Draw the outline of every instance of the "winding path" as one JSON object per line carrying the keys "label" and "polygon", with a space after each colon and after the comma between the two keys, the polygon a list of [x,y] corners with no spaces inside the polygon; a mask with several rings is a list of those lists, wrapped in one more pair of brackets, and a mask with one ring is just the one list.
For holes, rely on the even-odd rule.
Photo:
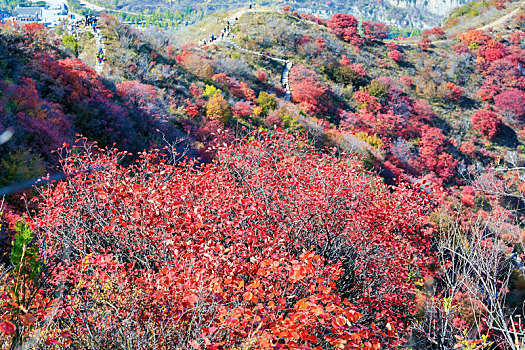
{"label": "winding path", "polygon": [[[96,39],[97,47],[97,53],[100,48],[101,48],[103,52],[105,56],[106,50],[102,34],[101,33],[100,29],[98,29],[95,35]],[[103,60],[99,63],[97,58],[97,64],[95,69],[100,76],[104,70],[104,61],[106,60]]]}
{"label": "winding path", "polygon": [[[223,41],[232,47],[242,52],[259,56],[263,56],[267,58],[284,64],[283,70],[281,76],[281,85],[285,92],[285,97],[283,98],[287,101],[291,101],[291,89],[289,85],[289,73],[294,63],[289,60],[271,56],[259,51],[249,50],[245,48],[240,46],[231,39],[229,38],[231,31],[227,31],[221,40],[221,35],[217,36],[217,41]],[[248,9],[245,8],[238,11],[231,15],[230,19],[225,19],[225,21],[230,23],[230,27],[233,28],[236,24],[236,18],[237,18],[249,12],[272,12],[268,10]]]}
{"label": "winding path", "polygon": [[[101,48],[105,56],[106,50],[104,40],[99,27],[94,35],[96,41],[95,62],[95,71],[100,75],[102,75],[104,68],[104,60],[99,64],[98,59],[96,56],[100,48]],[[71,33],[77,41],[79,33],[88,32],[92,32],[92,26],[87,26],[82,24],[76,29],[71,29]]]}

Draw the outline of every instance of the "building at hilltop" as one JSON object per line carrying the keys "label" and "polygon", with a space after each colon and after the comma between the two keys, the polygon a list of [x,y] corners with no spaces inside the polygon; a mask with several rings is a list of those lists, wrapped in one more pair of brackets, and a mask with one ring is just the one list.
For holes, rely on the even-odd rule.
{"label": "building at hilltop", "polygon": [[41,21],[42,17],[42,7],[23,7],[17,6],[15,10],[16,14],[16,19],[17,21],[26,23],[31,22],[37,22]]}
{"label": "building at hilltop", "polygon": [[42,9],[42,23],[47,27],[53,27],[57,25],[62,21],[67,20],[69,16],[68,13],[68,9],[65,4],[61,4],[60,6],[50,7]]}
{"label": "building at hilltop", "polygon": [[68,8],[66,4],[63,3],[58,5],[53,6],[41,7],[21,7],[19,6],[15,9],[16,15],[13,19],[16,21],[23,23],[27,23],[36,22],[44,24],[47,27],[53,27],[57,25],[62,21],[68,20],[69,17]]}

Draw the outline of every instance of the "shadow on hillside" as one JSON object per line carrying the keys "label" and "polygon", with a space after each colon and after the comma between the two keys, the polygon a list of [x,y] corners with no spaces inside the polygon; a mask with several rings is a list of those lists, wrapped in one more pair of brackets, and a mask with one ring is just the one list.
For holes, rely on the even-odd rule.
{"label": "shadow on hillside", "polygon": [[519,143],[516,132],[511,128],[508,126],[504,124],[503,123],[498,136],[495,141],[498,145],[511,148],[516,148],[519,144]]}

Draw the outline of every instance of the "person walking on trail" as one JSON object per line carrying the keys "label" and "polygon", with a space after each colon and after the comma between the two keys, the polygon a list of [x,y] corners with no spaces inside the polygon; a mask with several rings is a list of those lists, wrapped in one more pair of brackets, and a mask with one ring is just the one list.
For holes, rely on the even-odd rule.
{"label": "person walking on trail", "polygon": [[104,59],[104,53],[102,49],[102,48],[99,47],[98,53],[97,54],[97,58],[99,66],[101,63],[102,65],[102,63]]}

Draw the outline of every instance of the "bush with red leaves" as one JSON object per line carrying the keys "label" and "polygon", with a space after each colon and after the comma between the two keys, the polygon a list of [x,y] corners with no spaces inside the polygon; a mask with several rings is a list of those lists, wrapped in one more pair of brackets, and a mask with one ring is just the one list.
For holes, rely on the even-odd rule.
{"label": "bush with red leaves", "polygon": [[333,104],[335,98],[333,93],[328,86],[322,83],[319,76],[313,71],[302,65],[297,65],[292,68],[290,72],[289,79],[292,90],[292,97],[294,102],[298,103],[305,112],[313,116],[322,117],[333,114],[335,112],[335,108]]}
{"label": "bush with red leaves", "polygon": [[329,348],[342,344],[351,348],[379,349],[378,339],[387,348],[397,347],[410,330],[408,322],[416,311],[414,279],[428,275],[430,235],[427,216],[431,206],[424,193],[404,186],[388,187],[351,157],[319,153],[307,140],[280,133],[272,136],[255,132],[232,147],[219,147],[214,163],[199,167],[190,161],[171,166],[156,154],[144,153],[136,163],[126,168],[118,163],[125,154],[89,148],[61,151],[66,179],[44,190],[39,199],[39,212],[29,222],[45,245],[43,253],[48,263],[50,297],[60,288],[60,297],[49,317],[59,322],[42,322],[45,337],[51,338],[67,328],[72,341],[81,344],[105,344],[110,347],[128,346],[146,349],[163,349],[175,346],[213,349],[251,346],[262,349],[312,347]]}
{"label": "bush with red leaves", "polygon": [[499,111],[504,115],[510,117],[515,117],[520,118],[525,117],[525,92],[516,88],[511,88],[495,96],[494,99],[495,104]]}
{"label": "bush with red leaves", "polygon": [[359,47],[363,43],[363,39],[358,33],[358,20],[354,17],[350,15],[346,14],[339,13],[333,15],[332,18],[327,21],[327,26],[334,34],[342,39],[347,42],[355,46]]}
{"label": "bush with red leaves", "polygon": [[371,42],[380,41],[388,37],[389,28],[386,24],[382,23],[378,23],[370,21],[364,21],[361,25],[363,32],[364,37],[367,42]]}
{"label": "bush with red leaves", "polygon": [[500,117],[495,113],[489,110],[482,109],[475,112],[472,116],[472,123],[473,127],[481,133],[485,137],[492,140],[496,137],[500,130],[502,122]]}

